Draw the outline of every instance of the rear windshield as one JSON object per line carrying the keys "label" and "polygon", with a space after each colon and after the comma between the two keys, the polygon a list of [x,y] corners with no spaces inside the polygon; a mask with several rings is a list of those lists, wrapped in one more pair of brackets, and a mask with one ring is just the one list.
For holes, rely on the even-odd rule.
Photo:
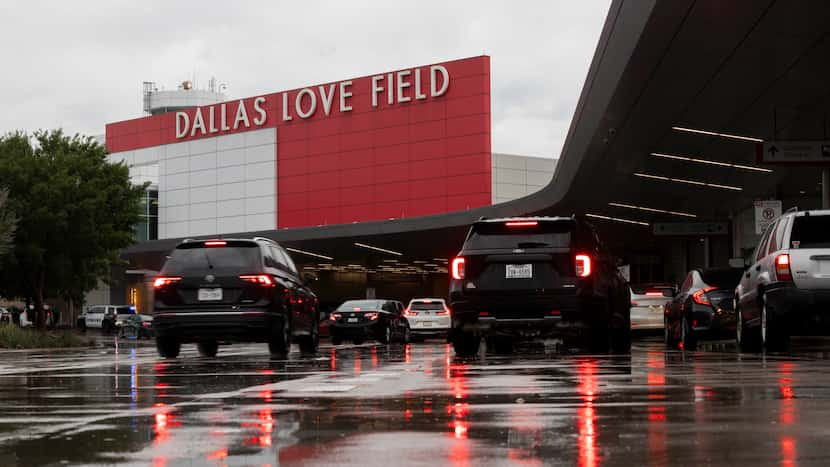
{"label": "rear windshield", "polygon": [[435,301],[437,302],[413,302],[410,307],[413,310],[443,310],[444,306],[443,303]]}
{"label": "rear windshield", "polygon": [[670,297],[674,297],[674,290],[672,286],[664,286],[642,285],[632,285],[631,288],[633,294],[640,295]]}
{"label": "rear windshield", "polygon": [[535,225],[527,225],[509,226],[504,223],[487,222],[475,224],[463,248],[470,250],[485,249],[504,249],[561,248],[566,248],[570,246],[572,223],[558,222],[539,222]]}
{"label": "rear windshield", "polygon": [[210,270],[231,270],[243,272],[255,272],[261,269],[260,251],[257,243],[247,242],[235,242],[222,247],[206,247],[198,242],[194,247],[187,244],[177,247],[171,254],[162,270],[163,274],[185,274],[193,272],[202,272]]}
{"label": "rear windshield", "polygon": [[708,285],[722,288],[735,288],[739,282],[743,272],[741,269],[711,269],[709,270],[703,270],[701,273],[702,280]]}
{"label": "rear windshield", "polygon": [[338,307],[338,311],[376,311],[381,309],[382,302],[377,300],[352,300],[345,302]]}
{"label": "rear windshield", "polygon": [[795,217],[790,240],[792,248],[825,248],[830,247],[830,216],[824,215],[818,216],[813,215],[809,216],[799,216]]}

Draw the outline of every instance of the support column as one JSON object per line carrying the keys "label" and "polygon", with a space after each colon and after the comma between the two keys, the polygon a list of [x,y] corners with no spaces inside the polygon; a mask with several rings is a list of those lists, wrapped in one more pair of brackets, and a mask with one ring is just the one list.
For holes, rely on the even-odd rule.
{"label": "support column", "polygon": [[824,167],[822,170],[822,198],[821,209],[830,209],[830,168]]}

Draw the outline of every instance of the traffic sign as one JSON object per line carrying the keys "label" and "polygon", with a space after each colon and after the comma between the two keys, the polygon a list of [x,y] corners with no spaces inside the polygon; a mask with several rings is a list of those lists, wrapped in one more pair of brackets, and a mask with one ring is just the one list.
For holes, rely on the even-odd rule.
{"label": "traffic sign", "polygon": [[754,205],[755,217],[755,233],[759,235],[763,233],[769,225],[773,223],[782,214],[782,202],[779,200],[765,200],[761,201],[755,201]]}
{"label": "traffic sign", "polygon": [[756,147],[756,154],[758,162],[768,164],[821,165],[825,164],[830,165],[830,141],[824,140],[809,140],[791,141],[766,141],[762,143],[758,143]]}

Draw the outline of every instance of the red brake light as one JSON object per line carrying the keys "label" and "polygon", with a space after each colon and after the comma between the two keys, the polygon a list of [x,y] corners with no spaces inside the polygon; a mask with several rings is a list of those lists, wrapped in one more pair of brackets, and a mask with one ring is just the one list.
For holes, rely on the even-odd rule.
{"label": "red brake light", "polygon": [[537,226],[539,222],[535,221],[509,221],[504,224],[508,227],[528,227]]}
{"label": "red brake light", "polygon": [[339,318],[340,320],[341,315],[340,313],[331,313],[329,317],[329,320],[332,321],[337,321]]}
{"label": "red brake light", "polygon": [[404,316],[414,316],[418,314],[416,311],[412,311],[410,307],[408,307],[403,311]]}
{"label": "red brake light", "polygon": [[576,275],[579,277],[590,277],[592,270],[592,262],[590,256],[583,254],[579,254],[575,256],[576,269]]}
{"label": "red brake light", "polygon": [[181,280],[181,277],[170,277],[160,276],[155,279],[153,285],[155,289],[158,289],[179,281]]}
{"label": "red brake light", "polygon": [[228,244],[227,243],[226,241],[207,241],[203,244],[207,247],[224,247]]}
{"label": "red brake light", "polygon": [[648,292],[644,295],[649,296],[662,297],[663,295],[663,293],[658,291],[653,291],[655,292]]}
{"label": "red brake light", "polygon": [[378,312],[368,312],[363,315],[373,321],[378,319]]}
{"label": "red brake light", "polygon": [[775,262],[775,269],[777,280],[782,281],[793,281],[790,265],[790,257],[788,253],[784,253],[777,256]]}
{"label": "red brake light", "polygon": [[715,287],[708,287],[698,290],[692,294],[692,298],[694,302],[703,305],[711,306],[711,303],[706,295],[709,292],[718,289]]}
{"label": "red brake light", "polygon": [[450,314],[450,310],[446,305],[443,307],[443,311],[440,311],[435,314],[437,315],[446,316]]}
{"label": "red brake light", "polygon": [[464,279],[465,275],[465,259],[462,257],[457,257],[452,260],[451,267],[452,278],[456,280],[460,280]]}
{"label": "red brake light", "polygon": [[631,302],[631,306],[633,307],[637,307],[639,306],[638,302],[637,302],[633,300]]}
{"label": "red brake light", "polygon": [[240,275],[239,277],[241,280],[261,285],[267,287],[271,287],[275,286],[275,282],[271,276],[264,274],[260,274],[258,275]]}

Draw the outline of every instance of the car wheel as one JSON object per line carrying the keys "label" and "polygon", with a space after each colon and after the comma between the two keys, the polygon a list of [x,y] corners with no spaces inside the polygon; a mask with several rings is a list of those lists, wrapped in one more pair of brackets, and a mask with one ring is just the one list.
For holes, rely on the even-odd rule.
{"label": "car wheel", "polygon": [[613,326],[610,331],[611,343],[610,343],[612,352],[617,353],[628,353],[631,349],[631,334],[630,323],[624,321],[621,325],[615,328]]}
{"label": "car wheel", "polygon": [[160,357],[165,358],[173,359],[177,358],[180,352],[181,344],[179,341],[174,338],[166,337],[157,337],[156,342],[157,351]]}
{"label": "car wheel", "polygon": [[768,307],[765,295],[761,312],[761,341],[766,349],[773,352],[786,350],[789,347],[790,337],[786,324],[776,314],[774,309]]}
{"label": "car wheel", "polygon": [[678,342],[674,336],[667,318],[664,318],[664,344],[667,349],[676,349]]}
{"label": "car wheel", "polygon": [[362,337],[357,337],[352,339],[352,343],[355,345],[362,345],[365,341],[366,340]]}
{"label": "car wheel", "polygon": [[680,341],[682,345],[682,349],[690,351],[695,350],[697,346],[697,340],[693,329],[690,324],[685,315],[681,319],[681,337]]}
{"label": "car wheel", "polygon": [[290,348],[290,325],[287,320],[283,320],[272,332],[268,342],[269,351],[272,357],[284,358],[288,355]]}
{"label": "car wheel", "polygon": [[736,311],[736,341],[737,347],[740,352],[756,352],[760,351],[762,342],[761,339],[760,327],[752,328],[748,328],[741,311],[740,306],[736,301],[735,307]]}
{"label": "car wheel", "polygon": [[203,357],[215,357],[218,352],[218,343],[214,341],[208,342],[201,342],[197,344],[199,354]]}
{"label": "car wheel", "polygon": [[409,326],[405,327],[402,339],[402,343],[405,344],[409,344],[411,341],[411,332]]}
{"label": "car wheel", "polygon": [[305,336],[301,336],[298,340],[300,349],[303,354],[311,355],[316,354],[319,344],[319,337],[316,325],[313,325],[311,331],[310,335]]}
{"label": "car wheel", "polygon": [[473,356],[477,354],[479,350],[481,338],[477,333],[458,330],[452,333],[451,341],[456,355],[460,357],[464,357]]}
{"label": "car wheel", "polygon": [[333,333],[331,336],[332,345],[338,345],[342,344],[343,340],[343,339],[340,335],[336,334]]}

